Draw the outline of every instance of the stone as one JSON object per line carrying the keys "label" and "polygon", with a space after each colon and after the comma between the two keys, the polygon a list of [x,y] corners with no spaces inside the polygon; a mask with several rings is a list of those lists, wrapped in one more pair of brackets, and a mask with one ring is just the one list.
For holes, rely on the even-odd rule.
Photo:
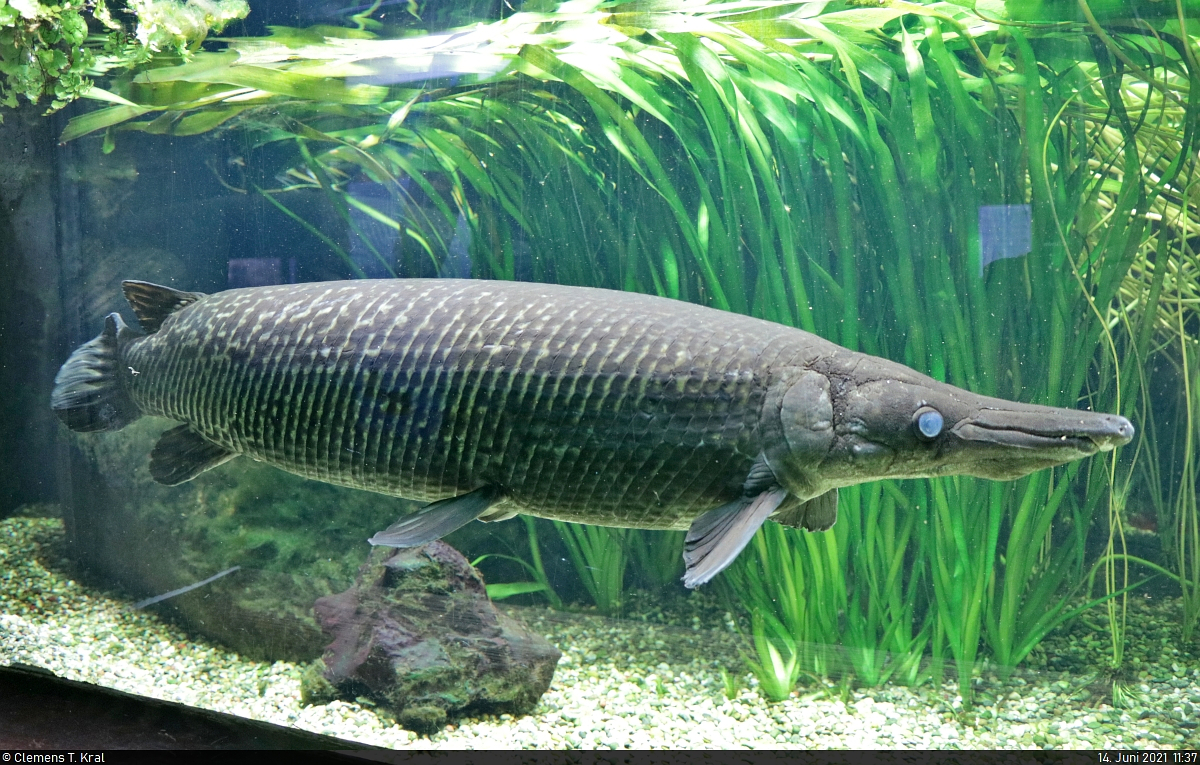
{"label": "stone", "polygon": [[301,692],[308,703],[366,698],[394,716],[401,725],[422,734],[436,731],[452,719],[473,714],[523,714],[532,710],[551,682],[561,652],[547,640],[500,611],[488,600],[483,579],[459,552],[442,541],[411,549],[376,548],[361,568],[355,585],[342,593],[318,598],[313,609],[324,633],[332,639],[321,658],[305,676]]}

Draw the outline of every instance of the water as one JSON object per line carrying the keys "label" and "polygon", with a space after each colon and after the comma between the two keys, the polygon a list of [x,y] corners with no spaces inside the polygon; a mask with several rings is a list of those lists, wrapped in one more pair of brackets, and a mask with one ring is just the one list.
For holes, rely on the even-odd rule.
{"label": "water", "polygon": [[[171,92],[172,69],[95,79],[117,97],[155,107],[225,94],[217,107],[146,113],[87,132],[87,116],[112,104],[83,99],[48,117],[34,106],[3,110],[0,235],[7,267],[0,312],[3,390],[0,497],[0,658],[121,689],[389,746],[541,746],[1173,747],[1194,744],[1200,694],[1193,590],[1197,363],[1195,146],[1185,129],[1188,57],[1155,48],[1142,72],[1123,67],[1126,121],[1103,84],[1140,38],[1114,21],[1112,53],[1079,31],[1003,33],[965,8],[944,9],[974,34],[991,72],[948,21],[838,5],[762,6],[773,26],[709,8],[602,8],[546,3],[408,4],[256,3],[222,34],[260,69],[248,80],[214,39]],[[1008,483],[968,478],[874,482],[842,489],[831,531],[765,528],[727,571],[695,591],[681,587],[683,532],[581,528],[540,519],[468,524],[445,539],[465,560],[437,563],[472,581],[464,564],[475,560],[499,613],[458,595],[424,599],[425,622],[500,636],[513,668],[491,692],[505,699],[492,709],[460,688],[449,709],[393,687],[337,678],[348,645],[367,645],[366,603],[423,621],[385,591],[444,569],[371,550],[366,540],[420,503],[301,478],[243,456],[173,487],[152,480],[147,457],[172,420],[144,417],[118,432],[70,433],[47,406],[58,366],[116,310],[133,324],[119,282],[134,278],[193,292],[391,276],[525,280],[653,293],[798,327],[987,396],[1128,415],[1140,433],[1131,445]],[[555,669],[547,691],[514,692],[538,667]],[[1177,20],[1147,18],[1166,40],[1182,39]],[[445,634],[422,650],[458,661]],[[514,658],[522,634],[543,653]],[[847,59],[817,40],[844,39]],[[1041,70],[1038,88],[1018,73]]]}

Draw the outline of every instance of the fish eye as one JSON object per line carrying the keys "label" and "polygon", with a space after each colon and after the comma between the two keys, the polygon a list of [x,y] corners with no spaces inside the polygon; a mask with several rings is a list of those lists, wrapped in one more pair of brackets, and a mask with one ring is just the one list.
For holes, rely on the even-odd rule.
{"label": "fish eye", "polygon": [[931,440],[937,437],[942,431],[945,422],[941,413],[931,407],[921,407],[914,415],[914,424],[917,437],[923,440]]}

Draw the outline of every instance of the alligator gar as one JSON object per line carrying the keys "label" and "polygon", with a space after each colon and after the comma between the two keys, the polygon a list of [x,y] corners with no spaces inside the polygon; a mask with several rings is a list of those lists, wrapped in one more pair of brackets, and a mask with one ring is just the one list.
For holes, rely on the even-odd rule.
{"label": "alligator gar", "polygon": [[241,454],[308,478],[432,503],[371,538],[372,543],[406,548],[430,542],[474,519],[499,520],[521,513],[573,522],[648,529],[687,529],[685,584],[694,588],[730,564],[766,518],[799,528],[823,531],[836,521],[838,488],[879,479],[961,474],[1007,480],[1119,446],[1131,440],[1134,426],[1121,416],[1017,403],[973,394],[888,360],[854,352],[799,329],[664,298],[589,288],[510,282],[437,279],[348,281],[238,289],[207,295],[128,280],[123,290],[144,332],[135,331],[113,312],[98,337],[77,349],[57,374],[51,407],[76,431],[117,430],[145,413],[182,421],[161,436],[150,455],[150,473],[161,484],[176,485]]}

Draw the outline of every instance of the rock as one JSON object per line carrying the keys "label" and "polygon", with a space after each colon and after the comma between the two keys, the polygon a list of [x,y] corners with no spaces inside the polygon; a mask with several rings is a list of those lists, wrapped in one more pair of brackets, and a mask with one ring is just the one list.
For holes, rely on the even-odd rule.
{"label": "rock", "polygon": [[313,607],[319,623],[332,641],[301,686],[305,700],[314,703],[365,697],[395,716],[400,725],[423,734],[443,727],[449,719],[474,713],[521,714],[531,711],[549,686],[561,652],[542,637],[496,609],[486,595],[484,582],[463,556],[447,544],[439,541],[413,549],[376,548],[360,569],[356,585],[342,593],[319,598]]}

